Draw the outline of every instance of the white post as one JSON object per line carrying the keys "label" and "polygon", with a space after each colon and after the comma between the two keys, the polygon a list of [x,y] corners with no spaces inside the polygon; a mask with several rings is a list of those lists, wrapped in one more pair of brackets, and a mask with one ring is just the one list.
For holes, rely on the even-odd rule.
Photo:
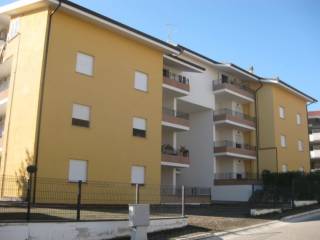
{"label": "white post", "polygon": [[176,168],[173,168],[173,172],[172,170],[173,174],[173,177],[172,175],[173,181],[172,182],[173,190],[173,194],[177,193],[176,192]]}
{"label": "white post", "polygon": [[185,192],[184,185],[182,185],[181,190],[181,195],[182,203],[181,201],[182,205],[182,217],[186,216],[185,215],[185,208],[184,210],[185,206]]}

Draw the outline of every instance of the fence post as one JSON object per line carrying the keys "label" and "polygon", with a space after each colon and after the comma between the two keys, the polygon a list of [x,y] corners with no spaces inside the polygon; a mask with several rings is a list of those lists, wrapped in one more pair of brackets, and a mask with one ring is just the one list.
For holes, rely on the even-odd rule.
{"label": "fence post", "polygon": [[185,217],[185,190],[184,185],[182,185],[181,190],[181,195],[182,203],[181,201],[182,205],[182,210],[181,208],[182,212],[182,217]]}
{"label": "fence post", "polygon": [[32,179],[32,174],[29,175],[29,176],[27,188],[27,213],[26,218],[28,222],[30,220],[31,206],[31,195]]}
{"label": "fence post", "polygon": [[294,201],[295,199],[295,181],[296,180],[292,179],[291,186],[291,208],[294,209],[295,207]]}
{"label": "fence post", "polygon": [[136,204],[139,204],[139,184],[136,184],[136,189],[135,194]]}
{"label": "fence post", "polygon": [[80,217],[81,205],[81,193],[82,183],[81,179],[78,183],[78,188],[77,203],[77,221],[80,221]]}

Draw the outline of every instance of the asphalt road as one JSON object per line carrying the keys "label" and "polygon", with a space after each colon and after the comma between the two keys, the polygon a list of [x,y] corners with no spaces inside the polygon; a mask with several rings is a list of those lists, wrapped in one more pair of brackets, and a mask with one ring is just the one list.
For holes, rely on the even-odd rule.
{"label": "asphalt road", "polygon": [[281,222],[274,224],[270,226],[264,226],[256,229],[238,233],[230,236],[219,238],[221,237],[209,238],[215,240],[320,240],[320,212],[319,214],[296,218],[293,220],[286,222]]}

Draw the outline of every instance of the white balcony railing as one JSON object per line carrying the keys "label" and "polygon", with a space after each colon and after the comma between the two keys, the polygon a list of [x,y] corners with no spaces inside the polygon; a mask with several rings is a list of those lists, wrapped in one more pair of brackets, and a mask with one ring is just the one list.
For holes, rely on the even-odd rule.
{"label": "white balcony railing", "polygon": [[320,158],[320,150],[312,150],[310,153],[310,155],[312,159],[316,158]]}
{"label": "white balcony railing", "polygon": [[320,132],[318,133],[313,133],[309,135],[309,138],[310,142],[320,141]]}

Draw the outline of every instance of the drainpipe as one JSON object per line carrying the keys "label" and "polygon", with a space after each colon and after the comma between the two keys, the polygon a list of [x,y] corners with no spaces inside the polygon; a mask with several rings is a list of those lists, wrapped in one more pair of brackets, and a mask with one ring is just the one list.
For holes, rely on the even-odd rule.
{"label": "drainpipe", "polygon": [[[49,43],[51,31],[52,20],[53,16],[58,10],[61,6],[63,0],[57,0],[59,1],[56,7],[50,12],[48,20],[48,28],[46,34],[45,46],[44,57],[42,73],[40,87],[39,95],[38,114],[36,130],[36,142],[34,152],[34,157],[35,165],[37,168],[38,162],[38,158],[40,134],[42,115],[43,100],[44,94],[44,89],[48,59]],[[36,189],[37,176],[37,172],[34,173],[33,196],[33,203],[35,203]]]}
{"label": "drainpipe", "polygon": [[263,87],[263,83],[259,80],[260,85],[255,91],[255,111],[256,119],[255,123],[256,133],[256,152],[257,170],[257,180],[261,179],[260,178],[260,177],[259,170],[260,172],[259,165],[259,148],[260,144],[259,135],[259,125],[258,108],[258,99],[257,95],[259,90]]}

